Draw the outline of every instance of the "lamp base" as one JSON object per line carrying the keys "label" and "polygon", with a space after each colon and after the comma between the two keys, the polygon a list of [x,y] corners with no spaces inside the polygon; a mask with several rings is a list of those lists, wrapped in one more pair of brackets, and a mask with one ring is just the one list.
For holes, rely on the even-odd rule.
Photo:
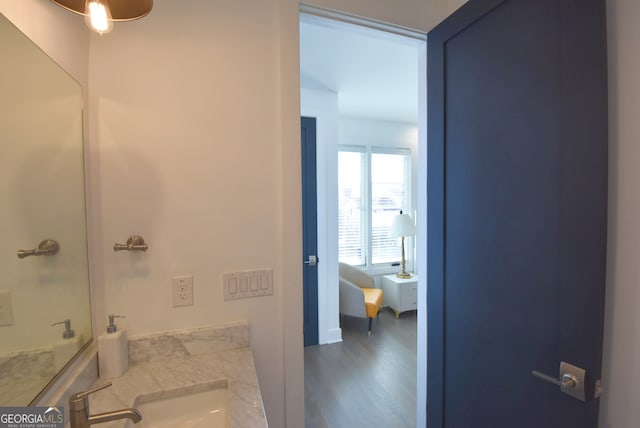
{"label": "lamp base", "polygon": [[396,274],[396,277],[403,279],[408,279],[412,277],[412,274],[405,272],[400,272]]}

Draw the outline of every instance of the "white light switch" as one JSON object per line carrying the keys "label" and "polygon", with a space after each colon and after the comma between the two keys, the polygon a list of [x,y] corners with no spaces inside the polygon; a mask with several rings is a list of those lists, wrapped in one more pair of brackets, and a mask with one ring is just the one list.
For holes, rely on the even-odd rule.
{"label": "white light switch", "polygon": [[11,292],[7,291],[0,291],[0,326],[10,326],[14,324],[13,315],[12,303]]}
{"label": "white light switch", "polygon": [[238,282],[237,278],[233,277],[231,277],[228,283],[228,292],[232,295],[234,295],[238,293]]}
{"label": "white light switch", "polygon": [[273,269],[260,269],[258,270],[250,270],[235,272],[224,273],[223,278],[224,300],[230,300],[269,295],[273,294]]}

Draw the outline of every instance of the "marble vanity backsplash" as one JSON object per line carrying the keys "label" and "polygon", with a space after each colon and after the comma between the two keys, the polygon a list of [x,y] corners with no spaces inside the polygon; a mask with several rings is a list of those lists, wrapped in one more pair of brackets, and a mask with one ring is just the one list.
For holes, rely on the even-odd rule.
{"label": "marble vanity backsplash", "polygon": [[247,347],[249,346],[249,326],[245,323],[239,323],[210,327],[200,328],[196,330],[168,332],[150,335],[133,337],[129,337],[129,366],[172,358],[187,357],[197,355]]}

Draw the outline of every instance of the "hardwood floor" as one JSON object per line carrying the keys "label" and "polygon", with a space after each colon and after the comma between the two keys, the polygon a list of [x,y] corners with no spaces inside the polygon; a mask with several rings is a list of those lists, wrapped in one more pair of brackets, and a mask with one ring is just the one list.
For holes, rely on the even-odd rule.
{"label": "hardwood floor", "polygon": [[373,322],[372,336],[367,336],[367,319],[342,317],[343,343],[305,347],[305,416],[306,428],[358,428],[362,427],[415,428],[416,398],[416,338],[417,320],[415,311],[404,312],[397,320],[391,310],[382,308],[379,318]]}

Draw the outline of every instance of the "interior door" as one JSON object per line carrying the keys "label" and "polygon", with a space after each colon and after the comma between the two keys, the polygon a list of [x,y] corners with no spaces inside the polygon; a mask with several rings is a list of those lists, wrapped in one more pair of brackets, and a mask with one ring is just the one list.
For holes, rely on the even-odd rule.
{"label": "interior door", "polygon": [[[472,0],[428,34],[428,290],[427,413],[428,427],[583,428],[597,426],[596,381],[600,379],[602,345],[606,244],[607,162],[607,125],[605,0]],[[584,402],[568,394],[574,387],[559,369],[562,361],[586,370]]]}
{"label": "interior door", "polygon": [[317,178],[316,133],[316,119],[309,117],[301,117],[302,184],[303,218],[303,254],[304,258],[303,279],[303,300],[304,324],[303,328],[304,338],[304,346],[317,345],[319,341],[318,326],[318,294],[317,245]]}

